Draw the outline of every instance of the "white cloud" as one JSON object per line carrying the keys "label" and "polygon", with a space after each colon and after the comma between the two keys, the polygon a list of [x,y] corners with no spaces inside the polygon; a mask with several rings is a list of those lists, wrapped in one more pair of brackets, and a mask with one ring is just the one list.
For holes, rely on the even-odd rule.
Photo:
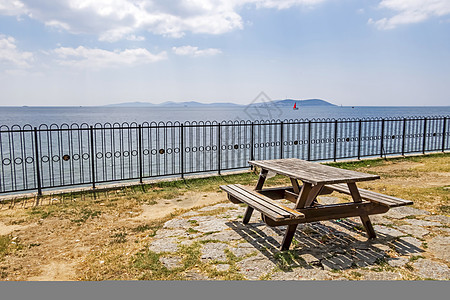
{"label": "white cloud", "polygon": [[186,45],[188,46],[174,47],[172,48],[173,52],[177,55],[186,56],[198,57],[203,56],[213,56],[222,53],[221,49],[211,48],[201,50],[197,47]]}
{"label": "white cloud", "polygon": [[0,14],[9,15],[19,15],[23,13],[24,11],[24,5],[21,1],[15,0],[0,0]]}
{"label": "white cloud", "polygon": [[295,6],[301,6],[310,7],[329,0],[192,0],[20,0],[0,0],[0,14],[13,15],[26,15],[49,26],[76,34],[85,33],[93,33],[98,35],[100,40],[112,42],[123,39],[134,39],[136,32],[145,30],[154,34],[178,38],[183,36],[187,32],[209,34],[221,34],[243,28],[244,23],[239,13],[243,6],[250,6],[261,8],[286,9]]}
{"label": "white cloud", "polygon": [[382,0],[379,5],[379,8],[386,9],[396,12],[394,16],[389,18],[384,18],[377,20],[369,19],[368,23],[373,25],[379,29],[392,29],[397,27],[397,26],[421,22],[433,17],[440,17],[450,14],[450,0]]}
{"label": "white cloud", "polygon": [[76,48],[64,47],[58,48],[52,51],[58,56],[57,62],[61,65],[79,68],[98,69],[126,66],[133,66],[147,64],[167,59],[167,53],[164,51],[157,54],[152,54],[146,49],[142,48],[132,49],[128,49],[121,51],[111,51],[100,49],[91,49],[80,46]]}
{"label": "white cloud", "polygon": [[32,52],[26,52],[18,50],[16,44],[16,40],[12,37],[8,36],[0,35],[0,63],[15,67],[26,68],[30,67],[30,63],[34,60]]}
{"label": "white cloud", "polygon": [[311,7],[324,2],[328,0],[252,0],[247,0],[247,2],[252,2],[256,3],[258,7],[273,8],[280,9],[286,9],[290,8],[294,6],[302,6]]}

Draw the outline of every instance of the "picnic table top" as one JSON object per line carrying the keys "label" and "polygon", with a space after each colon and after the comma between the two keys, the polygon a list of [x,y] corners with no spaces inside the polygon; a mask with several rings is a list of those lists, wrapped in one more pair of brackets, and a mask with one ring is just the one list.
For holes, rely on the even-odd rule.
{"label": "picnic table top", "polygon": [[342,169],[317,163],[294,158],[290,158],[286,159],[262,160],[249,161],[249,164],[260,167],[263,169],[271,171],[296,179],[316,185],[317,184],[325,184],[346,183],[364,181],[375,180],[380,178],[380,176],[349,170]]}

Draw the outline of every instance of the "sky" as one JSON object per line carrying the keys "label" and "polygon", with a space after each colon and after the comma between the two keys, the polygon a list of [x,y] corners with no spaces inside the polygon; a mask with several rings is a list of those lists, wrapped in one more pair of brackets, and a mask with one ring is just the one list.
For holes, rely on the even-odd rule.
{"label": "sky", "polygon": [[230,102],[248,105],[262,92],[272,99],[322,99],[338,105],[365,106],[450,106],[450,0],[151,0],[0,0],[0,106],[50,106],[101,105],[133,101],[159,103],[167,101]]}

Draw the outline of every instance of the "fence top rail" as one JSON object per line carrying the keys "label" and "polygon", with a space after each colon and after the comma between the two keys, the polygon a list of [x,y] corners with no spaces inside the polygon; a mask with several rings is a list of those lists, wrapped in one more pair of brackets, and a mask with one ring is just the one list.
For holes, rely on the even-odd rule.
{"label": "fence top rail", "polygon": [[92,125],[85,123],[73,123],[69,124],[65,123],[59,124],[41,124],[37,126],[33,126],[29,124],[20,125],[16,124],[12,125],[0,125],[0,133],[13,132],[29,132],[37,128],[38,131],[61,131],[84,130],[90,130],[91,126],[95,130],[136,129],[141,128],[145,129],[154,128],[167,128],[192,127],[207,127],[230,126],[270,125],[278,125],[283,124],[288,125],[314,123],[345,123],[358,122],[405,121],[444,120],[449,119],[449,115],[444,116],[426,116],[388,117],[387,118],[377,117],[351,118],[340,118],[336,119],[332,118],[293,119],[286,119],[282,120],[278,119],[262,120],[243,120],[203,121],[187,121],[183,122],[175,121],[144,122],[140,124],[136,122],[126,122],[120,123],[116,122],[96,123]]}

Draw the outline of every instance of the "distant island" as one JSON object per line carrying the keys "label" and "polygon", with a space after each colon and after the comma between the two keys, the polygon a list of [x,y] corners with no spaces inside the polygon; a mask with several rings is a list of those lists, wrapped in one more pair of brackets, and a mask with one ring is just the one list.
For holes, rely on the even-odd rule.
{"label": "distant island", "polygon": [[[229,107],[231,108],[236,107],[248,106],[246,105],[227,102],[205,103],[198,102],[194,101],[180,102],[167,101],[159,104],[155,104],[148,102],[128,102],[113,104],[105,105],[108,107],[194,107]],[[336,105],[320,99],[306,99],[304,100],[286,99],[283,100],[275,100],[265,103],[260,102],[248,104],[248,105],[263,106],[269,105],[273,105],[281,107],[293,107],[296,102],[297,107],[308,106],[336,106]]]}

